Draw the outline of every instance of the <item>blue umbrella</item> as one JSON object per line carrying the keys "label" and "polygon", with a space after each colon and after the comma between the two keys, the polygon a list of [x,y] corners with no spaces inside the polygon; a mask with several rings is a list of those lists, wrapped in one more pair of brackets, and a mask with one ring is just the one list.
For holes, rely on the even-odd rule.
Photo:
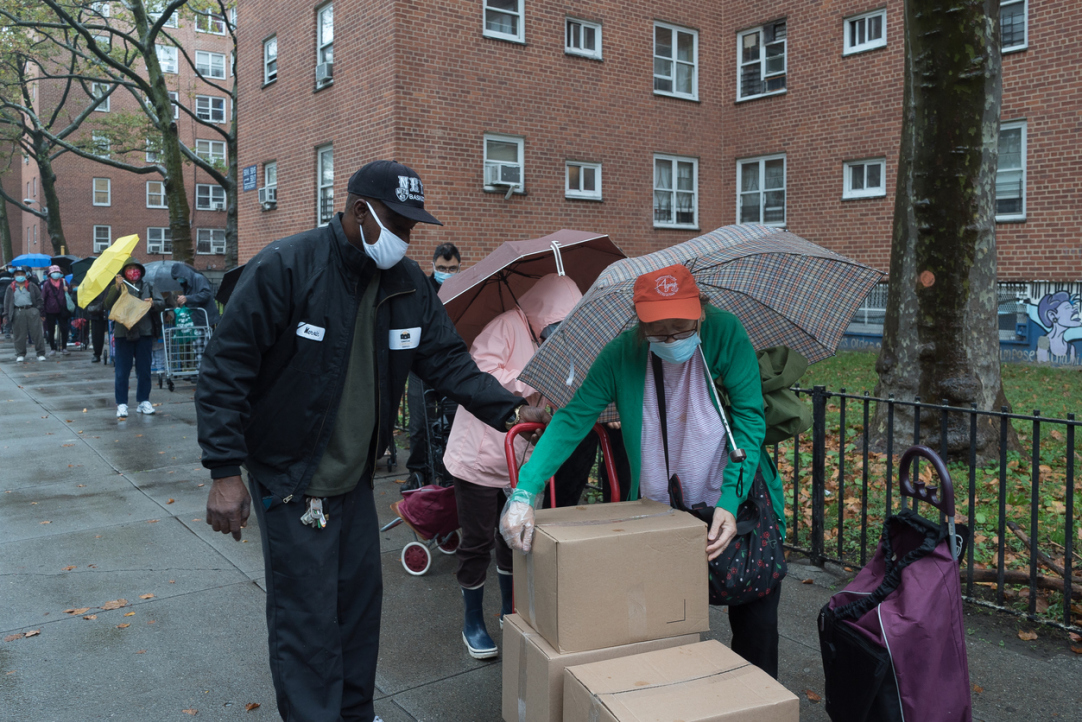
{"label": "blue umbrella", "polygon": [[32,268],[46,268],[53,264],[52,257],[44,254],[23,254],[13,259],[10,263],[17,266],[28,266]]}

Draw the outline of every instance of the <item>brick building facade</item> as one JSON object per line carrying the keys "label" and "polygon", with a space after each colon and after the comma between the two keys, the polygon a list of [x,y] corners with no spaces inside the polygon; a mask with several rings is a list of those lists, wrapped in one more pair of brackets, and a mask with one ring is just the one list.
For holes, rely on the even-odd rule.
{"label": "brick building facade", "polygon": [[[902,0],[876,4],[852,0],[708,3],[515,0],[374,3],[369,0],[252,0],[242,5],[238,34],[240,165],[252,170],[258,186],[276,189],[277,203],[261,204],[254,190],[239,194],[240,259],[248,259],[269,241],[310,227],[340,208],[348,175],[369,159],[392,157],[417,169],[427,185],[428,206],[446,225],[416,232],[410,254],[424,263],[436,243],[455,242],[474,263],[503,241],[538,236],[563,227],[605,232],[633,256],[742,220],[766,220],[880,269],[888,266],[901,116]],[[1066,71],[1081,19],[1060,0],[1004,0],[1005,33],[1003,114],[1006,163],[1001,163],[1000,277],[1006,280],[1073,280],[1082,276],[1082,196],[1069,176],[1082,162],[1078,115],[1082,102],[1082,76]]]}
{"label": "brick building facade", "polygon": [[[115,238],[136,233],[142,240],[134,255],[144,262],[171,258],[169,220],[161,175],[154,173],[141,176],[66,152],[53,161],[67,253],[82,257],[101,251]],[[224,190],[205,173],[189,162],[185,167],[185,183],[191,214],[195,266],[201,270],[224,271],[226,214]],[[228,87],[232,82],[232,41],[221,25],[202,21],[199,29],[191,18],[174,18],[176,26],[167,28],[208,77],[215,77],[218,84]],[[167,85],[181,104],[215,122],[230,123],[231,99],[199,78],[179,51],[158,56],[163,66],[176,69],[167,75]],[[116,88],[105,103],[92,113],[69,141],[78,143],[93,139],[94,130],[113,115],[142,113],[138,103],[125,88]],[[53,253],[45,221],[21,210],[12,215],[20,220],[13,239],[15,253]],[[225,159],[226,149],[220,137],[178,108],[175,117],[181,141],[193,149]],[[24,195],[39,203],[43,200],[37,163],[17,159],[11,169],[20,179]],[[37,82],[35,106],[39,114],[55,108],[64,90],[62,81],[44,79]],[[137,138],[124,146],[130,152],[112,152],[113,157],[136,166],[152,161],[143,139]],[[78,114],[91,101],[75,83],[61,113],[69,118]]]}

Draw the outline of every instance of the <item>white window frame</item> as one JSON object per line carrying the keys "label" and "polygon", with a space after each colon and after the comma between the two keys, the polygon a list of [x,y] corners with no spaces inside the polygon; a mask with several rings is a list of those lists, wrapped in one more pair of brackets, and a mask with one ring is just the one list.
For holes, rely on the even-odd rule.
{"label": "white window frame", "polygon": [[[330,222],[334,216],[334,174],[333,167],[334,159],[333,155],[334,151],[333,144],[327,144],[316,149],[317,213],[317,224],[322,225]],[[324,160],[328,157],[329,153],[330,163],[330,177],[328,181],[324,176]],[[324,206],[328,207],[326,216],[323,212]],[[325,203],[325,197],[328,202]]]}
{"label": "white window frame", "polygon": [[[333,47],[334,43],[334,5],[332,1],[319,7],[316,12],[316,64],[333,63],[334,59]],[[323,32],[324,25],[323,17],[326,12],[331,12],[330,39],[325,38]],[[317,89],[333,84],[333,77],[317,82]]]}
{"label": "white window frame", "polygon": [[148,137],[145,142],[147,149],[145,153],[147,163],[159,163],[159,151],[151,150],[152,145],[151,141]]}
{"label": "white window frame", "polygon": [[[171,28],[179,28],[178,12],[174,11],[163,25],[162,27]],[[161,17],[162,13],[160,12],[151,12],[148,7],[148,17],[153,25]],[[161,1],[147,4],[149,6],[161,7],[166,3],[162,0]]]}
{"label": "white window frame", "polygon": [[[565,54],[600,60],[602,59],[602,24],[579,19],[568,15],[565,20]],[[586,30],[592,30],[594,34],[594,50],[583,47]],[[579,46],[573,44],[573,26],[578,26],[577,34]]]}
{"label": "white window frame", "polygon": [[[787,205],[788,201],[787,186],[787,155],[783,153],[747,158],[738,159],[736,166],[736,220],[738,224],[745,223],[741,219],[742,195],[742,167],[747,164],[758,163],[760,186],[757,191],[750,191],[759,193],[759,221],[748,221],[774,227],[787,227]],[[784,218],[781,222],[775,221],[768,222],[764,220],[766,209],[765,194],[769,191],[778,191],[783,191],[784,197],[782,209]],[[765,162],[781,159],[783,163],[783,184],[781,188],[765,188]]]}
{"label": "white window frame", "polygon": [[[495,141],[517,144],[517,161],[520,171],[520,183],[512,187],[517,195],[525,193],[525,181],[524,152],[525,138],[521,136],[516,136],[492,133],[486,133],[483,137],[483,163],[485,168],[489,166],[488,151],[488,141]],[[508,186],[483,184],[484,191],[507,193]],[[506,161],[491,161],[495,163],[506,163]]]}
{"label": "white window frame", "polygon": [[92,154],[97,157],[107,159],[111,157],[111,139],[103,133],[98,131],[92,131],[91,136]]}
{"label": "white window frame", "polygon": [[[843,199],[873,198],[886,196],[886,176],[885,157],[847,161],[843,163]],[[867,166],[878,165],[880,169],[880,185],[872,188],[867,187]],[[864,185],[863,189],[855,190],[851,188],[852,169],[856,166],[864,166],[862,171]]]}
{"label": "white window frame", "polygon": [[[755,99],[769,96],[787,93],[788,47],[788,24],[787,19],[779,19],[745,31],[739,32],[737,36],[737,102]],[[742,95],[742,70],[747,65],[758,64],[764,89],[768,78],[766,71],[767,58],[766,53],[766,44],[763,40],[762,33],[767,26],[774,25],[785,22],[786,28],[786,36],[782,41],[784,45],[784,67],[782,71],[769,74],[770,78],[782,77],[785,81],[785,87],[779,89],[746,96]],[[758,60],[745,63],[743,57],[743,46],[744,38],[753,34],[760,34],[759,43],[760,52]]]}
{"label": "white window frame", "polygon": [[172,255],[172,246],[171,227],[148,227],[146,238],[146,253],[154,255]]}
{"label": "white window frame", "polygon": [[221,210],[225,210],[225,206],[227,201],[225,189],[216,184],[196,184],[196,210],[209,211],[217,210],[213,206],[220,202],[222,206]]}
{"label": "white window frame", "polygon": [[[517,10],[509,10],[489,6],[489,0],[483,0],[482,23],[482,35],[489,38],[511,42],[525,44],[525,15],[524,8],[525,0],[516,0]],[[517,33],[508,33],[488,28],[488,16],[490,12],[513,17],[517,19]]]}
{"label": "white window frame", "polygon": [[[226,98],[217,96],[196,95],[195,100],[195,110],[197,118],[210,123],[223,124],[227,123],[226,110]],[[220,119],[214,120],[215,110],[215,105],[220,105]],[[206,106],[206,113],[200,106],[201,104]]]}
{"label": "white window frame", "polygon": [[[843,32],[844,36],[843,40],[844,46],[843,55],[856,54],[887,46],[887,16],[885,7],[879,9],[846,18],[844,22]],[[852,25],[861,22],[865,23],[865,34],[867,38],[867,28],[869,19],[876,17],[880,17],[881,27],[881,37],[874,40],[866,40],[862,43],[852,44]]]}
{"label": "white window frame", "polygon": [[205,78],[218,79],[226,79],[226,55],[208,51],[196,50],[194,55],[196,72]]}
{"label": "white window frame", "polygon": [[[97,206],[106,207],[111,206],[111,178],[106,178],[96,177],[92,179],[92,205]],[[105,202],[98,202],[98,193],[105,193]],[[99,190],[99,181],[104,182],[104,190]]]}
{"label": "white window frame", "polygon": [[175,46],[169,46],[160,44],[156,44],[155,49],[159,64],[164,74],[178,74],[178,48]]}
{"label": "white window frame", "polygon": [[209,163],[213,163],[219,161],[224,162],[226,158],[226,148],[225,141],[201,139],[196,139],[195,144],[195,153]]}
{"label": "white window frame", "polygon": [[[223,228],[196,228],[196,255],[224,255],[226,248],[226,230]],[[200,244],[206,243],[209,250],[200,250]],[[213,237],[220,234],[220,238]]]}
{"label": "white window frame", "polygon": [[225,19],[218,15],[201,12],[196,14],[195,23],[195,32],[204,33],[223,36],[227,34]]}
{"label": "white window frame", "polygon": [[[95,225],[93,228],[93,252],[98,253],[102,252],[108,248],[112,242],[112,237],[111,226],[105,225]],[[99,237],[104,229],[105,240]]]}
{"label": "white window frame", "polygon": [[[163,209],[167,208],[165,185],[164,181],[146,181],[146,208]],[[157,203],[152,202],[153,197],[157,197]]]}
{"label": "white window frame", "polygon": [[109,84],[92,82],[90,88],[92,102],[104,96],[102,102],[97,105],[93,112],[110,112],[111,108],[111,95],[107,95]]}
{"label": "white window frame", "polygon": [[90,9],[104,18],[109,18],[111,14],[110,2],[93,2]]}
{"label": "white window frame", "polygon": [[173,108],[173,119],[175,120],[179,119],[179,92],[175,91],[168,91],[168,95],[171,101]]}
{"label": "white window frame", "polygon": [[1000,5],[1000,16],[1002,19],[1002,9],[1004,5],[1012,5],[1021,3],[1023,7],[1023,44],[1006,47],[1002,47],[1002,25],[1000,29],[1001,54],[1008,54],[1028,49],[1028,4],[1029,0],[1001,0]]}
{"label": "white window frame", "polygon": [[264,162],[264,187],[271,188],[277,188],[277,161]]}
{"label": "white window frame", "polygon": [[[699,35],[698,31],[693,29],[661,22],[655,21],[653,25],[653,34],[651,38],[653,49],[654,69],[654,94],[690,100],[698,100],[698,63]],[[692,62],[690,63],[692,76],[692,90],[690,94],[676,90],[676,70],[678,65],[688,66],[689,63],[677,59],[678,49],[678,38],[680,33],[692,35],[694,45]],[[673,54],[671,57],[658,56],[656,38],[659,29],[669,30],[671,34],[671,46]],[[656,69],[658,59],[671,63],[672,73],[667,76],[657,74]],[[657,85],[657,80],[668,80],[672,85],[672,91],[658,90]]]}
{"label": "white window frame", "polygon": [[[698,181],[699,158],[689,157],[655,153],[651,167],[652,205],[653,227],[660,229],[699,229],[698,205],[699,196]],[[677,222],[676,186],[678,163],[691,163],[693,171],[693,187],[691,192],[693,196],[693,222]],[[672,171],[671,175],[673,187],[668,189],[656,188],[656,170],[658,162],[666,162],[671,163]],[[670,193],[670,207],[672,211],[672,221],[666,222],[657,220],[657,195],[660,192]]]}
{"label": "white window frame", "polygon": [[[277,80],[278,53],[277,48],[277,36],[275,35],[263,42],[264,54],[264,86]],[[273,43],[273,57],[270,56],[270,48]]]}
{"label": "white window frame", "polygon": [[[1027,217],[1027,178],[1028,174],[1027,167],[1027,120],[1005,122],[1000,124],[1000,136],[1006,130],[1021,129],[1021,213],[1002,214],[997,213],[995,219],[997,223],[1004,222],[1024,222]],[[1016,172],[1017,168],[1004,169],[1005,172]],[[1000,170],[997,162],[997,183]]]}
{"label": "white window frame", "polygon": [[[574,161],[565,161],[565,197],[574,199],[595,200],[602,200],[602,163]],[[591,191],[581,189],[584,177],[582,171],[586,169],[594,170],[595,184],[595,189]],[[579,182],[580,188],[571,188],[571,166],[579,167]]]}

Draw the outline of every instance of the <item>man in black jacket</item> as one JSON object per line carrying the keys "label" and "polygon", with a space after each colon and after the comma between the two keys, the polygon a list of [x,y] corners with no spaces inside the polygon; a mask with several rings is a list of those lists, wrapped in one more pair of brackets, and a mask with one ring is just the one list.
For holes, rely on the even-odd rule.
{"label": "man in black jacket", "polygon": [[547,421],[475,365],[424,274],[415,262],[403,258],[415,223],[440,223],[424,209],[423,187],[415,171],[395,162],[375,160],[350,178],[345,211],[320,228],[270,243],[248,263],[204,357],[196,395],[199,441],[213,480],[207,503],[207,523],[239,540],[252,502],[239,473],[246,466],[260,528],[265,560],[270,661],[279,710],[284,720],[374,720],[373,703],[382,591],[378,528],[372,490],[373,465],[392,441],[393,417],[409,371],[501,432],[516,420]]}

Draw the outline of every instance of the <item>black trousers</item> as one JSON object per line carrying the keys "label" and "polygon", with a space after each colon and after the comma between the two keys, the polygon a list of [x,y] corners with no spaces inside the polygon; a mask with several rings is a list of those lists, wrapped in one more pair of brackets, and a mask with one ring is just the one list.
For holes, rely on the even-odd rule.
{"label": "black trousers", "polygon": [[781,583],[768,596],[742,605],[729,607],[729,619],[733,634],[731,644],[732,650],[776,679],[778,675],[778,609],[780,601]]}
{"label": "black trousers", "polygon": [[90,317],[90,330],[91,342],[94,357],[101,357],[104,346],[104,342],[108,321],[103,318]]}
{"label": "black trousers", "polygon": [[[53,351],[57,351],[58,345],[61,350],[66,349],[69,332],[69,316],[64,313],[47,313],[45,321],[46,340]],[[59,338],[57,338],[57,332],[59,332]]]}
{"label": "black trousers", "polygon": [[506,499],[506,492],[504,488],[485,486],[454,478],[455,493],[462,536],[462,540],[456,552],[458,567],[456,574],[457,579],[462,588],[473,589],[485,583],[493,549],[495,548],[498,569],[510,574],[513,567],[512,552],[497,527]]}
{"label": "black trousers", "polygon": [[280,716],[288,722],[328,722],[349,721],[372,722],[382,600],[382,582],[377,519],[371,487],[367,475],[352,492],[324,500],[324,513],[329,517],[326,529],[318,530],[299,522],[308,505],[300,497],[287,505],[277,501],[267,510],[261,500],[269,494],[255,481],[252,485],[253,502],[259,523],[265,561],[270,665]]}
{"label": "black trousers", "polygon": [[418,472],[426,479],[426,483],[433,483],[429,478],[428,438],[427,419],[432,419],[436,411],[433,404],[426,405],[425,385],[420,378],[411,372],[409,375],[407,393],[407,405],[409,416],[410,453],[406,463],[407,470],[411,472]]}

